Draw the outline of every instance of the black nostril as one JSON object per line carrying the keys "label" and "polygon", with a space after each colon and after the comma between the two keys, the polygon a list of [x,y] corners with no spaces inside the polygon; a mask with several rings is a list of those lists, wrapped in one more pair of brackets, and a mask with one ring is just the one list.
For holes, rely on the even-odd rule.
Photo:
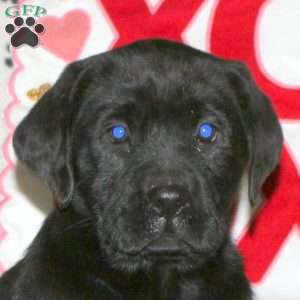
{"label": "black nostril", "polygon": [[153,187],[148,191],[147,196],[150,206],[155,212],[165,216],[172,217],[181,212],[184,207],[188,206],[189,202],[189,195],[187,191],[183,187],[176,185],[169,185],[171,186],[157,187]]}

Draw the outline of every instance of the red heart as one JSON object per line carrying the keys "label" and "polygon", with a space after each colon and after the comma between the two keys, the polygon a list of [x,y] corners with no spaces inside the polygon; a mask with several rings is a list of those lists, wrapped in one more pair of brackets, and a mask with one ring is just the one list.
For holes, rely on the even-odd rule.
{"label": "red heart", "polygon": [[53,16],[48,16],[40,18],[39,22],[45,26],[45,32],[41,36],[41,45],[54,54],[68,62],[73,61],[80,58],[80,54],[87,39],[91,29],[90,22],[90,17],[85,11],[76,9],[67,13],[61,18]]}

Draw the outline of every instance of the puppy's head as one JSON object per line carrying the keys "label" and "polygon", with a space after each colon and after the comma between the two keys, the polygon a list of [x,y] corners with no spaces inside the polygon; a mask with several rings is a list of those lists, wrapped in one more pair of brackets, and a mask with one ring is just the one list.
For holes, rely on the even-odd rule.
{"label": "puppy's head", "polygon": [[140,42],[74,63],[67,67],[53,88],[49,90],[17,128],[14,137],[14,147],[19,158],[23,162],[49,185],[62,209],[71,205],[81,213],[90,215],[98,233],[100,247],[112,266],[130,271],[146,268],[166,262],[182,269],[189,269],[214,256],[227,238],[232,204],[235,198],[242,173],[247,169],[249,174],[249,197],[252,204],[257,204],[256,197],[264,181],[279,161],[282,144],[282,133],[273,109],[267,99],[256,87],[244,66],[238,63],[224,61],[181,44],[159,40]]}

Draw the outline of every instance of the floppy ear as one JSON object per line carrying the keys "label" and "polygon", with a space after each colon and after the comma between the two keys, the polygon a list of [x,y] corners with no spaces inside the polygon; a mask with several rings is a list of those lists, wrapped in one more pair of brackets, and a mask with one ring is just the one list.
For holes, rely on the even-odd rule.
{"label": "floppy ear", "polygon": [[234,81],[236,90],[238,89],[239,106],[247,135],[249,154],[249,198],[252,206],[260,206],[258,198],[259,192],[264,182],[280,161],[283,139],[282,131],[277,117],[269,99],[259,90],[247,69],[243,64],[235,62],[231,64],[231,77]]}
{"label": "floppy ear", "polygon": [[72,100],[73,90],[80,75],[83,70],[82,62],[77,62],[70,65],[66,68],[53,87],[48,91],[45,94],[16,128],[13,138],[13,146],[19,160],[28,167],[50,187],[60,208],[66,207],[72,197],[74,184],[72,170],[69,162],[70,158],[70,147],[69,143],[70,135],[70,128],[72,124]]}

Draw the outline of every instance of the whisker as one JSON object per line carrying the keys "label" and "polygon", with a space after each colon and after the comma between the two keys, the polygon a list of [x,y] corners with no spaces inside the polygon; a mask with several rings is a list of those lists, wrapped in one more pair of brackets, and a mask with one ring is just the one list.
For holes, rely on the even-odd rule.
{"label": "whisker", "polygon": [[91,224],[91,219],[89,218],[84,218],[86,219],[81,219],[81,220],[72,224],[71,224],[63,229],[62,232],[65,232],[71,230],[75,228],[81,228],[86,227]]}

